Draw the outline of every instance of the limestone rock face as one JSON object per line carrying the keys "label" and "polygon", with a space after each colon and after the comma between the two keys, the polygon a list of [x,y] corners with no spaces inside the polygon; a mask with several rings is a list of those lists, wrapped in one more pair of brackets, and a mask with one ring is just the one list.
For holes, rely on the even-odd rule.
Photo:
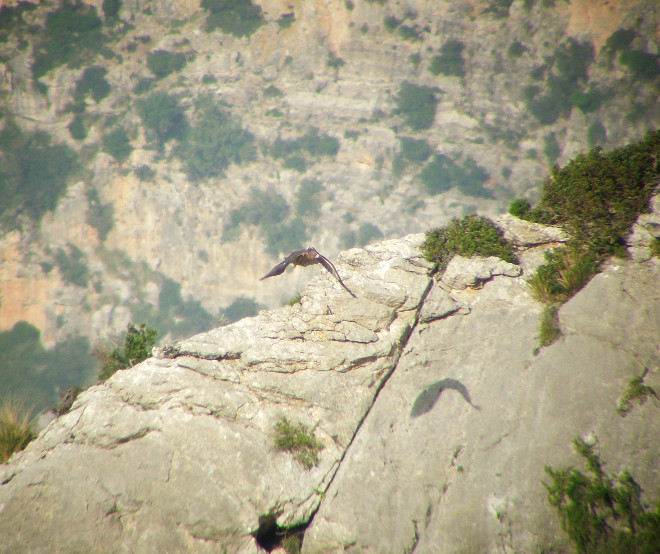
{"label": "limestone rock face", "polygon": [[[622,419],[615,408],[629,381],[648,368],[645,383],[659,389],[660,261],[649,256],[610,264],[559,311],[562,339],[534,356],[541,306],[528,294],[526,269],[491,258],[454,259],[440,279],[430,276],[431,266],[418,250],[424,236],[419,234],[344,252],[337,261],[338,273],[358,298],[352,298],[327,272],[311,279],[298,304],[268,311],[154,351],[153,357],[81,393],[70,412],[56,419],[28,447],[0,468],[0,552],[129,551],[260,552],[257,538],[270,524],[285,528],[306,525],[302,552],[457,552],[527,552],[549,547],[568,548],[559,521],[546,499],[544,466],[562,467],[578,463],[570,444],[575,435],[596,440],[610,474],[627,468],[652,500],[660,496],[657,401],[650,401]],[[322,445],[318,465],[308,469],[273,444],[274,427],[281,417],[308,426]],[[521,261],[533,250],[552,247],[564,239],[552,230],[518,223],[501,226],[520,236],[535,232],[537,237],[517,242]]]}

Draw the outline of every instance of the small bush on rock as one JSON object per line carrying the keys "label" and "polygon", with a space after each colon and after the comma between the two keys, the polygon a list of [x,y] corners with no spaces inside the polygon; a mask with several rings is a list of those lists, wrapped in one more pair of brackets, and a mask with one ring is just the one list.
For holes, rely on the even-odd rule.
{"label": "small bush on rock", "polygon": [[99,382],[104,382],[115,373],[119,370],[129,368],[151,356],[151,350],[155,344],[158,335],[158,331],[143,324],[137,325],[133,324],[129,324],[123,341],[123,345],[117,345],[110,349],[104,348],[97,348],[94,353],[102,364],[101,370],[99,376]]}
{"label": "small bush on rock", "polygon": [[517,259],[512,245],[505,240],[501,230],[489,219],[472,213],[460,220],[455,218],[446,226],[433,229],[426,233],[426,238],[421,248],[426,260],[438,264],[438,269],[443,270],[455,254],[466,257],[475,256],[496,256],[510,263],[517,263]]}
{"label": "small bush on rock", "polygon": [[6,463],[13,453],[24,449],[27,445],[35,436],[30,419],[30,414],[26,411],[11,397],[6,397],[0,409],[0,464]]}
{"label": "small bush on rock", "polygon": [[319,460],[319,452],[324,448],[323,444],[314,437],[314,433],[301,423],[295,425],[288,421],[283,415],[275,425],[274,442],[277,449],[292,452],[296,460],[307,469],[317,465]]}

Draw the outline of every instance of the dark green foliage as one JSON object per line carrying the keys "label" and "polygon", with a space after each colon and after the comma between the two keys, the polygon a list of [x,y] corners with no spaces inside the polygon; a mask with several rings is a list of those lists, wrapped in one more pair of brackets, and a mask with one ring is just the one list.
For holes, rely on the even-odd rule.
{"label": "dark green foliage", "polygon": [[76,140],[83,140],[88,136],[88,131],[85,125],[85,120],[84,116],[80,114],[76,114],[74,118],[71,122],[67,127],[72,137]]}
{"label": "dark green foliage", "polygon": [[509,207],[508,213],[514,216],[519,218],[524,219],[531,209],[530,203],[526,199],[519,198],[512,201]]}
{"label": "dark green foliage", "polygon": [[548,305],[544,307],[541,319],[539,330],[539,348],[549,346],[557,340],[561,334],[559,326],[558,313],[558,305]]}
{"label": "dark green foliage", "polygon": [[420,26],[415,24],[411,26],[407,25],[400,25],[398,31],[399,35],[403,40],[414,41],[421,41],[422,39],[421,34],[423,30]]}
{"label": "dark green foliage", "polygon": [[223,171],[232,164],[241,164],[253,159],[256,153],[253,135],[240,126],[240,121],[214,103],[211,98],[204,98],[197,101],[192,125],[186,129],[180,143],[175,150],[176,155],[182,160],[187,174],[191,179],[198,181],[208,178],[222,175]]}
{"label": "dark green foliage", "polygon": [[656,400],[660,400],[659,396],[653,388],[643,383],[648,371],[646,367],[643,374],[635,377],[629,382],[624,394],[620,399],[617,405],[617,413],[625,418],[632,410],[635,403],[640,406],[644,405],[650,396]]}
{"label": "dark green foliage", "polygon": [[97,189],[92,187],[87,190],[87,197],[89,205],[87,213],[87,223],[97,230],[98,237],[100,242],[104,242],[112,228],[114,224],[114,209],[112,203],[102,203]]}
{"label": "dark green foliage", "polygon": [[488,5],[483,13],[492,13],[494,17],[499,18],[505,18],[509,16],[509,9],[514,0],[489,0]]}
{"label": "dark green foliage", "polygon": [[320,195],[323,190],[322,183],[316,179],[308,178],[303,180],[297,190],[296,197],[295,211],[298,216],[308,218],[315,221],[320,215]]}
{"label": "dark green foliage", "polygon": [[210,32],[218,28],[225,33],[232,34],[239,37],[252,35],[259,27],[265,23],[262,12],[261,7],[253,4],[250,0],[202,0],[201,7],[207,11],[206,32]]}
{"label": "dark green foliage", "polygon": [[102,5],[102,10],[107,21],[118,19],[119,15],[122,5],[122,0],[103,0]]}
{"label": "dark green foliage", "polygon": [[589,126],[587,132],[587,143],[589,148],[593,148],[597,146],[602,146],[606,143],[607,139],[607,133],[604,125],[600,121],[596,121]]}
{"label": "dark green foliage", "polygon": [[156,81],[156,79],[152,77],[145,77],[140,79],[133,89],[133,91],[136,95],[140,95],[152,89]]}
{"label": "dark green foliage", "polygon": [[11,330],[0,332],[0,398],[10,393],[22,398],[29,398],[31,407],[37,412],[49,408],[57,399],[57,391],[66,389],[72,386],[88,384],[92,379],[96,363],[91,353],[88,338],[80,336],[70,337],[58,343],[51,350],[46,350],[41,343],[39,329],[26,322],[17,322]]}
{"label": "dark green foliage", "polygon": [[41,131],[24,134],[13,121],[7,120],[0,134],[0,221],[4,226],[14,227],[18,224],[17,217],[23,213],[35,221],[39,221],[45,212],[54,210],[61,195],[65,192],[68,179],[78,167],[77,154],[66,145],[51,144],[51,136]]}
{"label": "dark green foliage", "polygon": [[264,90],[264,95],[265,97],[274,98],[283,96],[283,95],[282,91],[273,85],[271,85],[265,89]]}
{"label": "dark green foliage", "polygon": [[580,290],[593,276],[597,272],[598,266],[595,256],[590,252],[577,249],[573,244],[568,247],[545,253],[546,263],[538,267],[536,273],[527,281],[536,300],[550,304],[564,302]]}
{"label": "dark green foliage", "polygon": [[0,8],[0,42],[6,41],[5,40],[15,29],[22,30],[26,27],[25,22],[23,19],[23,13],[27,11],[31,11],[37,8],[38,4],[27,2],[20,2],[17,6],[9,6],[5,5]]}
{"label": "dark green foliage", "polygon": [[382,238],[383,234],[379,228],[374,225],[370,223],[365,223],[360,226],[357,232],[356,239],[358,246],[363,246],[369,243]]}
{"label": "dark green foliage", "polygon": [[650,198],[658,182],[660,171],[658,160],[660,156],[660,130],[647,133],[642,141],[607,153],[597,148],[586,154],[580,154],[563,168],[557,167],[553,168],[551,175],[545,182],[539,209],[544,215],[544,222],[562,225],[580,246],[584,246],[598,257],[613,255],[623,247],[625,237],[638,215],[647,211]]}
{"label": "dark green foliage", "polygon": [[307,241],[306,224],[297,216],[289,220],[290,208],[285,199],[275,191],[271,190],[262,191],[257,189],[252,189],[249,200],[245,202],[237,209],[233,210],[224,226],[221,240],[225,242],[237,239],[243,225],[255,225],[260,227],[267,245],[266,250],[270,255],[277,256],[283,252],[288,252],[302,248],[303,241]]}
{"label": "dark green foliage", "polygon": [[141,182],[153,182],[156,175],[156,171],[148,165],[142,164],[135,169],[135,173],[138,178]]}
{"label": "dark green foliage", "polygon": [[307,164],[305,158],[297,155],[293,155],[287,158],[286,158],[283,164],[283,168],[290,169],[303,173],[307,170]]}
{"label": "dark green foliage", "polygon": [[151,94],[144,100],[138,101],[137,105],[139,114],[142,119],[144,126],[153,134],[160,144],[164,144],[168,141],[174,138],[180,138],[187,127],[187,120],[183,110],[179,105],[178,99],[164,91],[159,90]]}
{"label": "dark green foliage", "polygon": [[39,79],[51,70],[62,65],[67,64],[72,67],[79,67],[90,62],[101,51],[108,39],[102,32],[102,23],[97,14],[95,7],[82,3],[65,0],[59,8],[49,13],[46,19],[45,32],[41,34],[41,40],[34,46],[34,61],[32,68],[34,78]]}
{"label": "dark green foliage", "polygon": [[399,137],[401,153],[404,158],[412,162],[416,162],[420,163],[426,161],[432,153],[432,149],[426,140],[422,139],[417,139],[410,137]]}
{"label": "dark green foliage", "polygon": [[227,319],[228,323],[232,323],[237,321],[246,317],[251,317],[257,315],[259,312],[267,307],[256,302],[254,299],[241,296],[233,301],[228,307],[221,310],[222,315]]}
{"label": "dark green foliage", "polygon": [[[549,61],[549,65],[540,67],[539,70],[546,74],[546,82],[542,92],[537,86],[530,86],[523,89],[523,97],[530,112],[541,123],[546,125],[554,123],[561,117],[567,117],[573,105],[571,98],[581,101],[578,96],[573,97],[574,93],[581,92],[581,88],[587,80],[588,69],[594,58],[594,49],[592,43],[588,42],[582,43],[570,38],[565,42],[560,44],[556,49],[554,58]],[[541,73],[536,77],[541,78]]]}
{"label": "dark green foliage", "polygon": [[660,75],[660,56],[640,50],[622,51],[619,56],[619,62],[630,70],[635,78],[650,80],[655,78]]}
{"label": "dark green foliage", "polygon": [[470,196],[485,198],[493,198],[492,192],[483,187],[489,177],[488,173],[469,157],[460,167],[454,161],[442,154],[436,154],[430,162],[423,169],[417,176],[424,184],[428,193],[433,194],[444,192],[455,186],[463,193]]}
{"label": "dark green foliage", "polygon": [[660,238],[656,237],[654,237],[651,241],[649,247],[653,256],[660,258]]}
{"label": "dark green foliage", "polygon": [[327,62],[326,62],[329,67],[334,67],[332,68],[338,69],[344,65],[345,65],[345,61],[341,58],[336,55],[332,52],[330,52],[329,55]]}
{"label": "dark green foliage", "polygon": [[133,324],[129,324],[121,346],[119,345],[107,351],[97,351],[96,354],[102,364],[101,370],[98,378],[99,382],[104,382],[118,370],[130,368],[151,356],[151,351],[156,341],[158,335],[158,331],[143,324],[137,325]]}
{"label": "dark green foliage", "polygon": [[464,67],[465,61],[463,57],[464,44],[460,40],[454,39],[450,39],[441,47],[440,54],[433,57],[429,69],[432,74],[437,75],[441,74],[447,76],[454,76],[463,77],[465,73]]}
{"label": "dark green foliage", "polygon": [[307,469],[317,465],[319,460],[319,453],[324,447],[322,443],[316,439],[312,430],[310,431],[304,424],[300,423],[296,425],[290,422],[283,415],[275,425],[275,430],[273,440],[277,449],[292,452],[296,460]]}
{"label": "dark green foliage", "polygon": [[521,43],[517,40],[514,40],[510,45],[507,50],[507,56],[513,58],[518,58],[522,56],[528,49]]}
{"label": "dark green foliage", "polygon": [[660,501],[654,510],[645,507],[641,501],[642,489],[625,469],[619,476],[608,476],[603,470],[601,461],[593,446],[586,443],[578,437],[573,442],[576,452],[583,458],[588,474],[572,468],[555,471],[547,465],[545,471],[552,480],[551,484],[542,483],[548,491],[548,501],[556,508],[568,535],[578,552],[609,554],[651,554],[660,551]]}
{"label": "dark green foliage", "polygon": [[403,21],[399,19],[394,16],[390,15],[391,16],[386,16],[384,19],[384,25],[387,30],[391,32],[393,32],[402,22]]}
{"label": "dark green foliage", "polygon": [[433,124],[438,101],[435,94],[440,91],[436,87],[418,86],[405,80],[401,85],[397,96],[395,99],[397,106],[396,113],[402,115],[406,124],[413,130],[421,130],[430,128]]}
{"label": "dark green foliage", "polygon": [[68,252],[63,249],[58,249],[55,255],[55,263],[58,267],[63,280],[86,289],[89,283],[89,269],[86,263],[86,257],[82,251],[75,244],[68,243],[67,248]]}
{"label": "dark green foliage", "polygon": [[290,27],[295,21],[295,13],[285,13],[280,16],[276,22],[282,29],[286,29]]}
{"label": "dark green foliage", "polygon": [[573,106],[579,109],[586,114],[596,111],[601,105],[604,98],[602,94],[595,90],[584,92],[577,90],[570,95],[570,100]]}
{"label": "dark green foliage", "polygon": [[118,127],[103,137],[103,151],[111,155],[117,162],[122,163],[129,157],[133,149],[130,143],[130,140],[123,127]]}
{"label": "dark green foliage", "polygon": [[421,55],[418,53],[414,53],[409,56],[410,61],[413,65],[416,70],[421,62]]}
{"label": "dark green foliage", "polygon": [[172,53],[165,50],[156,50],[156,51],[149,53],[147,59],[147,65],[151,72],[155,75],[156,79],[161,79],[171,74],[171,73],[180,71],[187,64],[186,56],[182,53]]}
{"label": "dark green foliage", "polygon": [[94,101],[99,102],[110,94],[110,86],[105,77],[107,71],[104,67],[96,65],[85,69],[80,79],[76,82],[76,86],[74,94],[74,101],[81,102],[90,92]]}
{"label": "dark green foliage", "polygon": [[20,402],[16,402],[10,394],[1,400],[0,409],[0,464],[5,464],[14,453],[23,450],[36,436],[30,417],[30,411],[24,409]]}
{"label": "dark green foliage", "polygon": [[605,46],[613,52],[624,50],[628,50],[637,34],[632,30],[618,29],[605,41]]}
{"label": "dark green foliage", "polygon": [[277,138],[270,149],[270,155],[276,158],[285,158],[284,167],[296,170],[302,172],[306,171],[307,163],[320,156],[336,156],[339,149],[339,140],[329,135],[319,134],[319,129],[313,126],[303,135],[294,139],[287,139]]}
{"label": "dark green foliage", "polygon": [[439,270],[443,270],[453,257],[457,254],[465,257],[478,256],[496,256],[510,263],[517,263],[517,259],[512,245],[505,240],[501,231],[490,219],[474,214],[466,216],[460,220],[455,218],[446,226],[433,229],[427,232],[425,240],[421,247],[422,252],[427,260],[438,265]]}
{"label": "dark green foliage", "polygon": [[544,137],[544,153],[546,157],[550,163],[554,163],[560,154],[560,147],[556,137],[555,133],[550,133]]}

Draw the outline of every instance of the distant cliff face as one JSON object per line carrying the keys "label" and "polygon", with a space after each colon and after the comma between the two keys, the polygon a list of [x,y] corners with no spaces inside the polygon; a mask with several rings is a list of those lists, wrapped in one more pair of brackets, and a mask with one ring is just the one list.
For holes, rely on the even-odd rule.
{"label": "distant cliff face", "polygon": [[[460,550],[498,552],[568,549],[567,540],[556,514],[546,501],[544,466],[561,467],[577,464],[570,443],[577,436],[596,443],[612,474],[626,468],[645,492],[644,501],[650,504],[660,497],[657,475],[657,401],[651,400],[622,418],[616,408],[632,378],[644,374],[645,384],[659,390],[657,338],[660,328],[660,260],[649,253],[649,239],[660,234],[660,198],[655,197],[655,212],[642,217],[630,238],[630,260],[613,260],[558,312],[562,338],[535,354],[541,306],[531,298],[526,281],[546,250],[567,240],[561,231],[501,216],[496,222],[518,249],[520,266],[494,258],[454,258],[442,276],[431,277],[429,264],[420,254],[421,233],[345,251],[337,259],[337,270],[357,298],[352,298],[328,273],[316,273],[303,292],[301,301],[158,349],[155,356],[80,394],[71,411],[50,424],[38,438],[0,470],[0,551],[28,550],[257,552],[290,529],[303,530],[302,552],[385,551],[453,552]],[[318,460],[307,467],[290,452],[277,449],[274,440],[283,417],[293,426],[303,425],[314,438]]]}
{"label": "distant cliff face", "polygon": [[[185,315],[165,316],[159,312],[159,295],[168,278],[181,285],[181,302],[198,301],[213,319],[239,296],[273,308],[303,286],[306,278],[288,275],[279,283],[257,283],[279,253],[310,244],[329,254],[386,237],[418,232],[475,209],[489,215],[502,212],[514,194],[535,199],[547,169],[594,145],[617,146],[658,123],[658,16],[654,0],[603,4],[595,1],[433,2],[260,2],[253,29],[244,33],[220,26],[208,31],[215,3],[124,1],[111,14],[111,3],[90,2],[100,23],[97,52],[84,40],[81,57],[57,61],[45,56],[51,46],[43,41],[55,33],[58,3],[24,11],[2,30],[0,96],[5,122],[14,121],[26,133],[42,130],[77,153],[83,170],[72,176],[54,211],[35,224],[21,219],[22,233],[6,233],[0,241],[1,330],[25,319],[41,329],[44,342],[51,345],[75,333],[101,337],[137,319],[168,321],[168,332]],[[187,168],[192,159],[204,158],[204,139],[183,133],[184,127],[199,125],[197,110],[209,96],[252,136],[255,155],[194,177]],[[172,127],[159,127],[140,107],[159,91],[171,95],[183,115]],[[56,261],[59,250],[71,253],[70,244],[81,251],[90,278],[82,284],[71,280]],[[103,215],[111,227],[103,232],[97,218]],[[212,161],[226,153],[221,149],[208,156]]]}

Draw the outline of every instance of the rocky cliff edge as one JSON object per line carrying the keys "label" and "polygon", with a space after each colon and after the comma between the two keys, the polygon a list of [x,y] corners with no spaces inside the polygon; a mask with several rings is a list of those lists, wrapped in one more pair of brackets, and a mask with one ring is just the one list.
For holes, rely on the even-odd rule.
{"label": "rocky cliff edge", "polygon": [[[656,212],[642,217],[631,237],[631,260],[613,260],[559,311],[562,338],[534,355],[542,306],[531,297],[526,282],[545,250],[566,240],[560,231],[502,216],[496,222],[519,248],[520,266],[492,258],[454,258],[440,278],[430,276],[431,267],[418,250],[424,237],[421,233],[343,252],[336,265],[354,298],[322,271],[303,291],[300,303],[260,314],[158,350],[153,357],[82,393],[69,413],[52,422],[28,447],[0,470],[0,551],[256,552],[273,545],[283,528],[305,528],[302,552],[506,552],[569,548],[558,517],[546,499],[544,466],[563,467],[579,463],[570,443],[576,435],[597,442],[608,474],[628,469],[645,491],[644,501],[660,498],[658,403],[651,400],[623,419],[615,410],[628,382],[648,369],[645,383],[660,390],[660,260],[649,255],[649,238],[660,234],[660,203],[656,197]],[[273,437],[280,418],[306,425],[323,445],[317,465],[307,469],[288,452],[275,449]]]}

